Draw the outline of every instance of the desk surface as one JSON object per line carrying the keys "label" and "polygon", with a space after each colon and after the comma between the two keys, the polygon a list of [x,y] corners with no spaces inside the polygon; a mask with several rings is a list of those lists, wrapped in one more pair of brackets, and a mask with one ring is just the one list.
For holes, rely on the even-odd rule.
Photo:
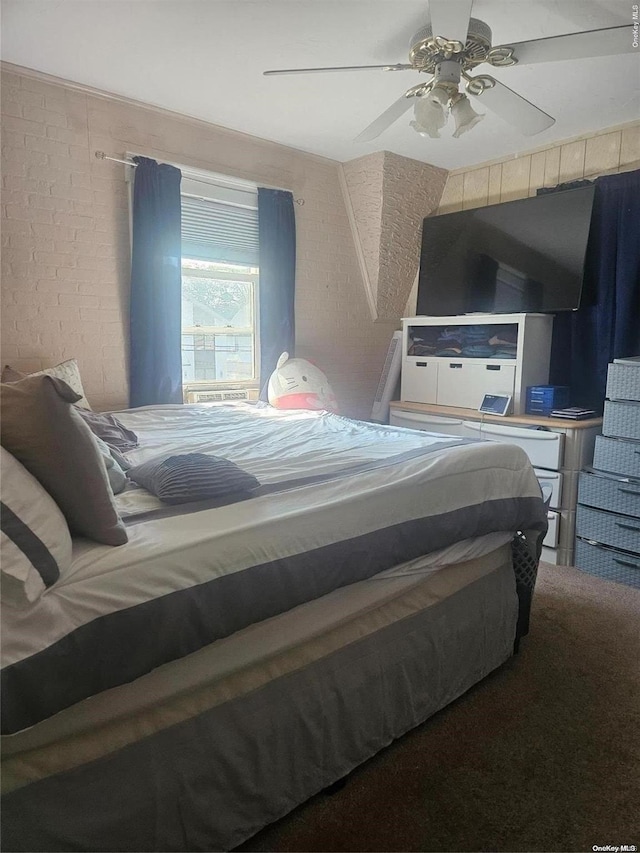
{"label": "desk surface", "polygon": [[405,411],[478,421],[497,423],[507,425],[544,426],[548,428],[577,429],[600,427],[602,423],[602,417],[579,420],[529,415],[515,415],[503,416],[481,413],[474,409],[470,409],[400,401],[391,401],[390,408],[397,411]]}

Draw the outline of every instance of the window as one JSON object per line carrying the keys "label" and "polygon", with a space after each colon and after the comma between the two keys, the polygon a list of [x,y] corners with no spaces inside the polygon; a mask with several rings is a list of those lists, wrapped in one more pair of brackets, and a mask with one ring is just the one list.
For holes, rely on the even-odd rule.
{"label": "window", "polygon": [[186,391],[221,388],[258,388],[258,293],[259,287],[257,189],[229,178],[214,183],[206,177],[201,181],[182,178],[182,364],[183,385]]}
{"label": "window", "polygon": [[258,378],[257,313],[258,267],[186,258],[182,258],[182,362],[183,384],[187,386],[224,384],[238,387],[257,386]]}

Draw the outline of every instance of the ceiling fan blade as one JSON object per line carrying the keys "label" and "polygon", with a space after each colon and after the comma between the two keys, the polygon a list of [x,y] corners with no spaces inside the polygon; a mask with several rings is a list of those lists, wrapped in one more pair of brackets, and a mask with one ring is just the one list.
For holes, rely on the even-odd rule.
{"label": "ceiling fan blade", "polygon": [[354,142],[367,142],[376,138],[385,130],[402,116],[412,105],[416,99],[407,97],[403,95],[388,108],[369,125],[355,138]]}
{"label": "ceiling fan blade", "polygon": [[306,73],[313,73],[336,72],[365,70],[380,69],[388,71],[397,71],[414,69],[412,65],[395,63],[396,64],[331,67],[307,68],[272,70],[264,71],[262,76],[269,76],[293,74]]}
{"label": "ceiling fan blade", "polygon": [[517,93],[493,78],[489,78],[495,84],[475,96],[491,110],[516,128],[526,136],[534,135],[550,127],[555,123],[555,119]]}
{"label": "ceiling fan blade", "polygon": [[464,45],[466,41],[473,0],[430,0],[429,5],[430,18],[433,35],[443,37],[451,41],[459,41]]}
{"label": "ceiling fan blade", "polygon": [[520,64],[530,64],[549,61],[570,60],[620,54],[633,51],[632,25],[621,26],[556,36],[500,46],[513,49],[513,54]]}

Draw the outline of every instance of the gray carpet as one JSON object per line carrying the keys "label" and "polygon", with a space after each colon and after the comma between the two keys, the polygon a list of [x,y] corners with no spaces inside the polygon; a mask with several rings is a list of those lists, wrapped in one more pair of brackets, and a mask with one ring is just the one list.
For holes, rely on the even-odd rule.
{"label": "gray carpet", "polygon": [[572,569],[541,565],[536,591],[530,634],[523,642],[520,654],[470,692],[357,769],[338,793],[319,795],[237,849],[247,851],[591,851],[594,845],[640,845],[640,591],[604,581]]}

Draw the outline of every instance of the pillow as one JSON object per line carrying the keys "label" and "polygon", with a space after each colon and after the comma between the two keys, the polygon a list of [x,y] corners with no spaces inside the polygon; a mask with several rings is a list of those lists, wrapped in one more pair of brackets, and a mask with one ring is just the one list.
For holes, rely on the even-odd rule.
{"label": "pillow", "polygon": [[98,446],[107,472],[107,475],[111,489],[114,495],[123,491],[126,487],[127,479],[123,469],[117,460],[112,454],[112,452],[108,445],[101,439],[94,434],[94,439]]}
{"label": "pillow", "polygon": [[95,412],[85,409],[78,409],[78,412],[88,425],[94,434],[105,442],[111,448],[123,453],[138,447],[138,437],[134,432],[128,429],[113,415]]}
{"label": "pillow", "polygon": [[168,457],[156,458],[130,469],[127,476],[147,489],[167,504],[177,504],[217,497],[234,493],[247,492],[261,485],[256,478],[229,460],[200,453],[188,453]]}
{"label": "pillow", "polygon": [[36,600],[46,588],[51,586],[71,564],[72,545],[70,532],[65,518],[53,499],[19,461],[5,449],[0,447],[1,500],[0,505],[0,569],[2,574],[0,592],[3,603],[15,606],[24,606]]}
{"label": "pillow", "polygon": [[70,359],[53,367],[29,374],[25,374],[18,371],[8,365],[3,369],[0,379],[1,383],[11,383],[16,382],[31,376],[49,375],[62,380],[68,384],[80,397],[77,404],[84,409],[92,410],[85,396],[78,366],[76,359]]}
{"label": "pillow", "polygon": [[67,520],[71,531],[110,546],[127,542],[127,532],[116,510],[104,463],[92,432],[71,404],[80,398],[65,382],[48,375],[35,375],[14,383],[0,384],[0,438],[2,445],[18,459],[41,483],[58,505]]}

